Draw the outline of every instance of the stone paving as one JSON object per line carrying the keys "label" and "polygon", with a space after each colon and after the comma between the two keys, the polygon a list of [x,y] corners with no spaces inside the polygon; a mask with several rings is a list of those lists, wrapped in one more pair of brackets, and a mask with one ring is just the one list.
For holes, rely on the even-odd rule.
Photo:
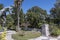
{"label": "stone paving", "polygon": [[[28,40],[60,40],[60,36],[59,36],[55,38],[51,37],[41,36],[36,38],[30,39]],[[6,35],[7,40],[13,40],[12,35],[12,34],[16,34],[16,32],[14,31],[7,31],[7,37]]]}
{"label": "stone paving", "polygon": [[[55,38],[51,37],[41,36],[36,38],[30,39],[28,40],[60,40],[60,36],[59,36]],[[14,31],[7,31],[7,34],[6,39],[9,40],[15,40],[12,38],[12,34],[16,34],[16,32]]]}
{"label": "stone paving", "polygon": [[31,40],[60,40],[60,36],[56,38],[51,37],[41,36],[40,37],[32,39],[28,39]]}
{"label": "stone paving", "polygon": [[17,32],[13,31],[7,31],[7,34],[6,39],[9,40],[15,40],[12,38],[12,34],[14,34]]}

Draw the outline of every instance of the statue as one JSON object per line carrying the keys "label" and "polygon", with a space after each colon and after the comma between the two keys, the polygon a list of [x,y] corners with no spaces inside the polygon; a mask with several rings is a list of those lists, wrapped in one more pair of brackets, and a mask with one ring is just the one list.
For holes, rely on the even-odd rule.
{"label": "statue", "polygon": [[[2,27],[5,27],[6,25],[6,12],[8,11],[6,11],[8,8],[9,12],[11,8],[12,9],[11,7],[7,7],[7,8],[2,8],[4,9],[0,10],[0,16],[3,20]],[[10,12],[10,13],[11,13],[12,12]]]}
{"label": "statue", "polygon": [[5,8],[1,10],[0,11],[0,18],[4,19],[1,21],[3,21],[2,26],[5,27],[6,19],[6,15]]}
{"label": "statue", "polygon": [[4,10],[2,13],[3,23],[3,25],[1,26],[5,27],[6,23],[6,12]]}

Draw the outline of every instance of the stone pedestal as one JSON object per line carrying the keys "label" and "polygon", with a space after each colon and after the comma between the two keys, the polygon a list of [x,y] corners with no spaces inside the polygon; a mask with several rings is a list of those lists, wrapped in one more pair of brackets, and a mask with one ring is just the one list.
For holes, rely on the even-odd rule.
{"label": "stone pedestal", "polygon": [[45,36],[49,36],[50,35],[49,32],[49,25],[47,24],[43,24],[42,27],[42,35]]}

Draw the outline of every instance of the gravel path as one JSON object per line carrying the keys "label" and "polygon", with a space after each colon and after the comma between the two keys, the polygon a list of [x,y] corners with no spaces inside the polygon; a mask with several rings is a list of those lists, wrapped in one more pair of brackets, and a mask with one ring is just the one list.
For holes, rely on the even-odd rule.
{"label": "gravel path", "polygon": [[7,34],[6,39],[9,40],[13,40],[12,35],[13,34],[17,33],[14,31],[7,31]]}

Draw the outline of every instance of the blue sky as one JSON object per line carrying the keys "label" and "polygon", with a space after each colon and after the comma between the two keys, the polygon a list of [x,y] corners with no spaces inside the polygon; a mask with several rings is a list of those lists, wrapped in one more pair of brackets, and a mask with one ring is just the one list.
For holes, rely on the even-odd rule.
{"label": "blue sky", "polygon": [[[54,2],[55,4],[56,0],[24,0],[23,4],[22,5],[23,11],[26,13],[28,9],[34,6],[38,6],[43,9],[46,10],[47,10],[48,13],[48,15],[50,10],[53,6],[54,8]],[[0,0],[0,3],[4,4],[5,7],[7,7],[14,4],[14,0]]]}

